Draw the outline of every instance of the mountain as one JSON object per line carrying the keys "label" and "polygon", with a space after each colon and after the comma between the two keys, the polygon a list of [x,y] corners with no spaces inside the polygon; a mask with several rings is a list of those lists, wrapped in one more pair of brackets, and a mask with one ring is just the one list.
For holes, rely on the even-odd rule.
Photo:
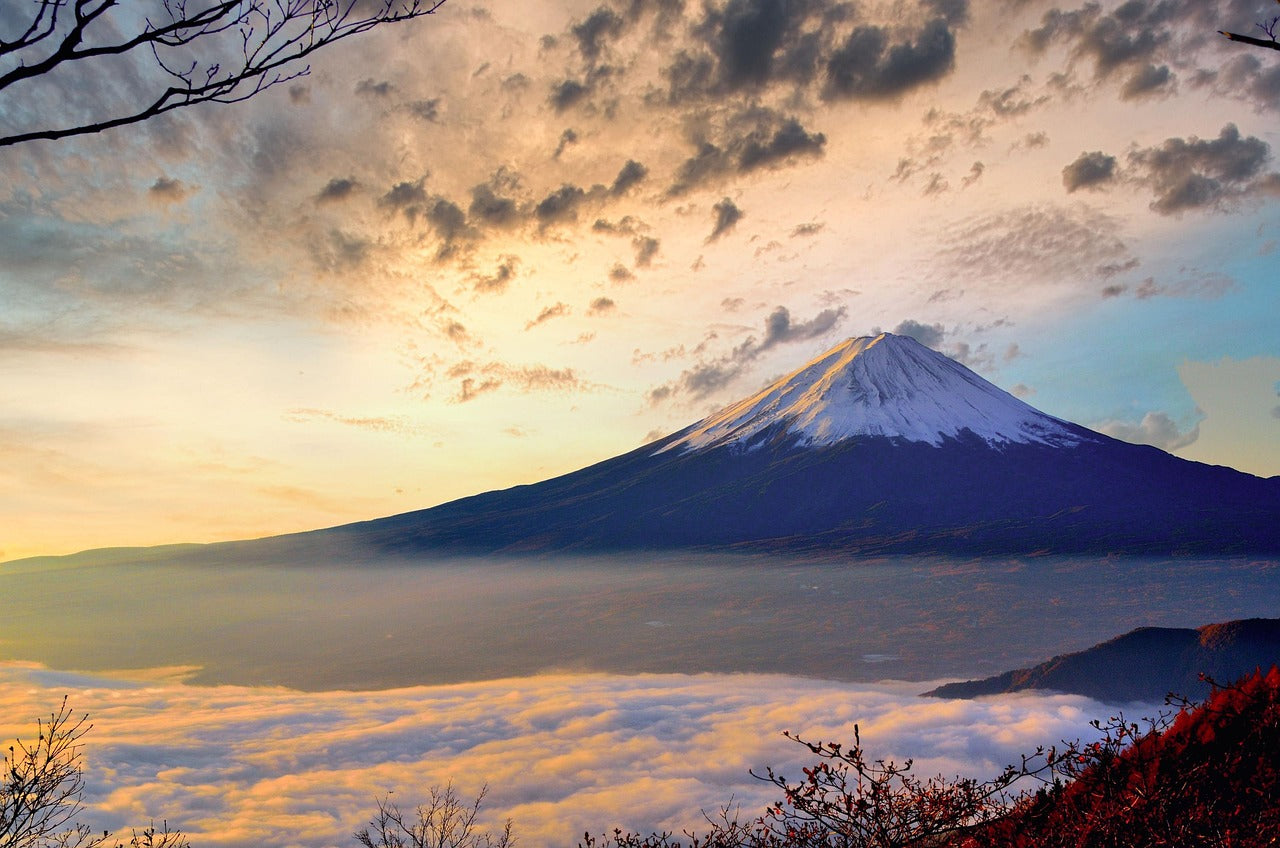
{"label": "mountain", "polygon": [[1265,671],[1280,662],[1280,619],[1255,618],[1208,625],[1196,629],[1143,627],[1080,652],[1061,655],[1033,667],[1011,671],[987,679],[946,684],[923,694],[943,698],[967,698],[1033,689],[1060,691],[1115,703],[1136,701],[1159,702],[1170,692],[1197,700],[1209,692],[1209,686],[1199,679],[1200,672],[1225,685],[1259,669]]}
{"label": "mountain", "polygon": [[[788,552],[995,554],[1067,553],[1184,554],[1280,554],[1280,478],[1262,479],[1227,468],[1184,461],[1152,447],[1124,443],[1037,411],[957,363],[909,338],[887,334],[846,341],[752,396],[659,441],[578,471],[536,484],[490,492],[424,510],[302,535],[314,542],[372,547],[374,552],[528,553],[705,547]],[[281,545],[302,540],[278,536]]]}

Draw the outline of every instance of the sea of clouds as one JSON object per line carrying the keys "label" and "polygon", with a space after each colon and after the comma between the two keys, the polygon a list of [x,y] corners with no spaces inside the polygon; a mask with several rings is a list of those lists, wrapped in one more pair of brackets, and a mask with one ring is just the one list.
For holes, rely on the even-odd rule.
{"label": "sea of clouds", "polygon": [[989,776],[1038,745],[1091,736],[1090,720],[1110,716],[1116,709],[1077,696],[1024,694],[972,701],[949,701],[917,697],[930,683],[855,684],[776,675],[668,675],[552,674],[479,682],[370,691],[304,692],[280,688],[189,685],[173,678],[156,680],[62,672],[29,663],[0,663],[0,739],[33,738],[36,718],[49,716],[65,695],[76,712],[88,714],[93,726],[84,739],[87,805],[80,819],[96,828],[125,829],[165,819],[200,846],[353,846],[352,832],[367,822],[383,795],[408,809],[427,799],[430,787],[450,784],[467,800],[488,786],[482,817],[493,828],[510,817],[522,848],[575,844],[585,831],[678,830],[701,825],[703,810],[714,813],[731,800],[752,815],[779,793],[748,773],[771,765],[793,778],[813,756],[780,733],[790,729],[810,739],[852,740],[855,723],[873,758],[913,758],[922,774]]}

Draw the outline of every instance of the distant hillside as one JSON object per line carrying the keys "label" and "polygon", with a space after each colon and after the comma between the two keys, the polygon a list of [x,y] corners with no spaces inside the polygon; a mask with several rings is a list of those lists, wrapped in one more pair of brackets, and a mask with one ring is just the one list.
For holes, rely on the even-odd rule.
{"label": "distant hillside", "polygon": [[1222,684],[1280,662],[1280,619],[1255,618],[1208,625],[1195,629],[1143,627],[1080,652],[1061,655],[1033,667],[1010,671],[986,679],[946,684],[924,694],[944,698],[968,698],[1030,689],[1062,691],[1109,702],[1160,701],[1170,692],[1197,699],[1209,691],[1199,677],[1202,672]]}

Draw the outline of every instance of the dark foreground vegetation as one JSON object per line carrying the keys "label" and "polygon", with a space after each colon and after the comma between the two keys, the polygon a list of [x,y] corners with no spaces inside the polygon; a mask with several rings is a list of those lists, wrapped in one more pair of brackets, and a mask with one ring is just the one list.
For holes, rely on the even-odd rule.
{"label": "dark foreground vegetation", "polygon": [[[1077,848],[1195,848],[1257,848],[1280,845],[1280,671],[1273,667],[1229,685],[1215,685],[1208,699],[1197,705],[1171,698],[1171,710],[1138,724],[1117,716],[1096,723],[1101,739],[1039,749],[991,780],[918,778],[910,761],[869,760],[856,729],[852,745],[796,739],[817,758],[797,782],[769,769],[757,776],[778,788],[781,798],[752,819],[727,806],[699,832],[584,835],[579,848]],[[0,848],[190,848],[185,834],[154,823],[124,839],[81,824],[83,781],[80,742],[90,726],[64,704],[39,726],[35,741],[18,740],[8,749],[0,782]],[[372,848],[507,848],[514,842],[510,826],[495,834],[476,825],[484,793],[468,804],[447,787],[431,789],[428,801],[408,814],[384,799],[369,824],[352,834],[355,844]]]}

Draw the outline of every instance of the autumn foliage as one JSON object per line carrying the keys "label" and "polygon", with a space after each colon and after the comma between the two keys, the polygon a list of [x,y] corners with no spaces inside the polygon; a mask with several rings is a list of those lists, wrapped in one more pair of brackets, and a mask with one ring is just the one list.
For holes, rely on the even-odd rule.
{"label": "autumn foliage", "polygon": [[1234,685],[1217,688],[1202,706],[1180,712],[1166,729],[1154,729],[1134,739],[1135,726],[1113,720],[1101,742],[1073,753],[1069,779],[1023,798],[1010,813],[963,840],[964,848],[1062,848],[1173,846],[1220,846],[1224,848],[1257,848],[1280,845],[1280,671],[1273,667],[1267,675],[1255,674]]}
{"label": "autumn foliage", "polygon": [[868,759],[856,734],[853,746],[799,741],[820,759],[796,784],[770,770],[760,777],[778,787],[784,797],[753,820],[744,821],[726,808],[700,833],[638,835],[619,832],[597,838],[585,836],[581,848],[939,848],[1255,848],[1280,845],[1280,671],[1273,667],[1269,674],[1256,673],[1233,685],[1216,686],[1204,704],[1174,703],[1179,708],[1137,725],[1119,716],[1095,724],[1102,738],[1089,744],[1069,743],[1035,751],[991,780],[917,778],[910,763]]}

